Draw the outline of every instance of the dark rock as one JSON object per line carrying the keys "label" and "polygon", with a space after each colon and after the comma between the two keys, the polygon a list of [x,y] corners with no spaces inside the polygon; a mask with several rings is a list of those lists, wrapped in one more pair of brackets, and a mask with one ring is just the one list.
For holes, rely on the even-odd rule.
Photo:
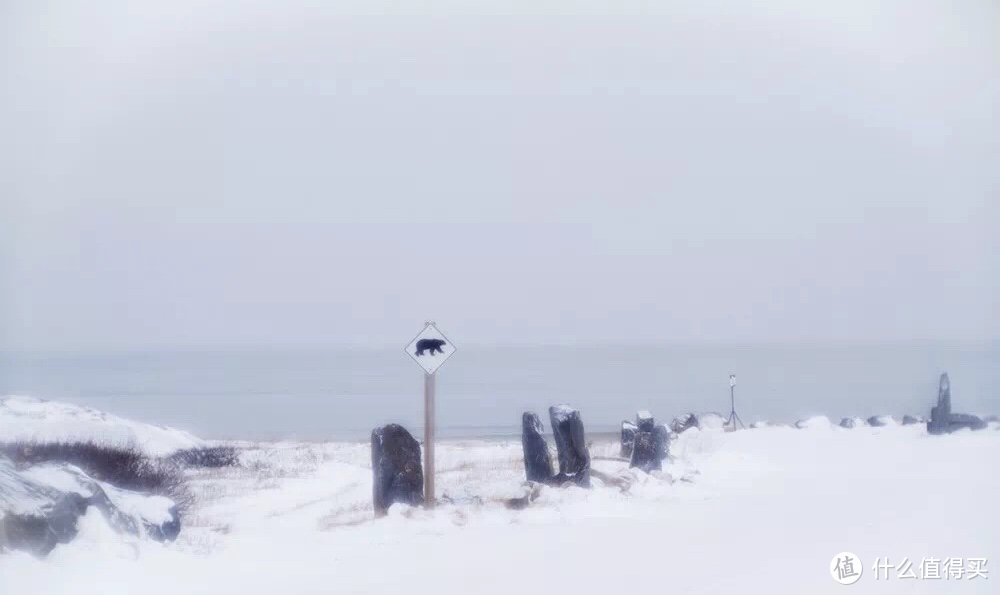
{"label": "dark rock", "polygon": [[528,507],[541,494],[542,484],[533,482],[529,482],[524,487],[524,494],[519,497],[506,499],[504,503],[507,508],[513,510],[522,510]]}
{"label": "dark rock", "polygon": [[843,428],[852,429],[856,426],[856,420],[853,418],[845,417],[840,420],[839,426]]}
{"label": "dark rock", "polygon": [[181,528],[181,524],[179,512],[176,506],[172,506],[169,510],[170,519],[165,522],[159,524],[148,522],[144,522],[143,524],[147,534],[156,541],[164,542],[173,541],[179,535]]}
{"label": "dark rock", "polygon": [[967,428],[973,430],[981,430],[986,428],[988,424],[982,419],[977,416],[970,414],[956,413],[952,413],[950,418],[949,431],[954,431],[960,429]]}
{"label": "dark rock", "polygon": [[988,424],[983,420],[976,416],[968,414],[958,414],[952,413],[952,409],[950,389],[950,380],[947,373],[942,373],[939,380],[939,391],[937,403],[931,410],[931,418],[927,423],[927,431],[931,434],[943,434],[966,428],[974,430],[980,430],[986,428]]}
{"label": "dark rock", "polygon": [[879,416],[877,415],[869,417],[866,421],[867,425],[874,427],[883,427],[887,425],[887,420],[885,416]]}
{"label": "dark rock", "polygon": [[669,443],[672,436],[668,428],[664,425],[656,425],[653,431],[655,450],[657,458],[662,461],[662,460],[666,459],[669,453]]}
{"label": "dark rock", "polygon": [[390,424],[373,430],[371,436],[373,483],[373,503],[376,516],[384,516],[392,503],[403,503],[415,506],[423,504],[424,500],[420,445],[405,428],[397,424]]}
{"label": "dark rock", "polygon": [[636,413],[636,426],[639,432],[652,432],[655,425],[655,420],[652,414],[648,411],[643,410]]}
{"label": "dark rock", "polygon": [[544,428],[538,416],[532,412],[524,412],[522,416],[522,442],[524,462],[527,481],[548,482],[554,474],[551,458],[546,439],[543,434]]}
{"label": "dark rock", "polygon": [[699,427],[698,418],[694,413],[689,413],[684,415],[674,418],[670,424],[670,428],[673,433],[679,434],[691,428],[695,428]]}
{"label": "dark rock", "polygon": [[633,423],[627,420],[623,420],[621,424],[621,446],[620,453],[623,458],[630,458],[632,452],[637,426]]}
{"label": "dark rock", "polygon": [[636,433],[634,446],[630,462],[630,467],[640,469],[647,473],[652,471],[661,469],[661,461],[656,452],[656,441],[653,432],[648,432],[640,431]]}
{"label": "dark rock", "polygon": [[914,416],[907,414],[902,417],[902,422],[901,420],[902,425],[912,425],[919,424],[921,420]]}
{"label": "dark rock", "polygon": [[584,487],[590,487],[590,457],[586,442],[583,423],[579,411],[566,405],[556,405],[549,408],[551,424],[555,439],[559,463],[559,475],[553,480],[557,483],[564,483],[570,481]]}

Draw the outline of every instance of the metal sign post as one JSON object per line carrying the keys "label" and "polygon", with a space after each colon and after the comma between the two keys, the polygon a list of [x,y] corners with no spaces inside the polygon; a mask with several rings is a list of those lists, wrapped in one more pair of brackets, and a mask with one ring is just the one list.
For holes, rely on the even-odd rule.
{"label": "metal sign post", "polygon": [[735,403],[734,390],[736,383],[736,378],[735,374],[730,374],[729,379],[731,398],[731,413],[724,427],[732,425],[731,431],[735,431],[737,422],[745,429],[745,426],[735,410]]}
{"label": "metal sign post", "polygon": [[437,329],[433,321],[427,321],[423,330],[404,349],[424,371],[424,499],[426,507],[431,508],[435,505],[435,488],[434,484],[435,474],[435,403],[436,371],[456,350],[455,346]]}
{"label": "metal sign post", "polygon": [[435,375],[431,373],[425,373],[424,382],[424,435],[424,485],[425,503],[427,507],[433,508],[435,504],[435,487],[434,483],[435,471],[434,435],[435,431]]}

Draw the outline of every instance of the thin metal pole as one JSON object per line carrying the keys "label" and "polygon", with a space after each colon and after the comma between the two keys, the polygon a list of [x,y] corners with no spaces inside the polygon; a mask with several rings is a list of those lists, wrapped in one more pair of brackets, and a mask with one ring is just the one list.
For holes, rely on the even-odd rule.
{"label": "thin metal pole", "polygon": [[425,457],[424,466],[424,490],[425,506],[432,509],[435,504],[435,489],[434,485],[435,467],[434,443],[435,423],[435,374],[425,374],[425,412],[424,425],[425,429],[424,452]]}

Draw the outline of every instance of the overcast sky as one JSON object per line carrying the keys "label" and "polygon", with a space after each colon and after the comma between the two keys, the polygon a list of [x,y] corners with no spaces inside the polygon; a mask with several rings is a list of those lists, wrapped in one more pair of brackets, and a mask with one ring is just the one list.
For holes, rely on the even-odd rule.
{"label": "overcast sky", "polygon": [[704,0],[660,3],[659,14],[610,14],[595,2],[580,16],[502,3],[503,17],[439,6],[432,17],[387,6],[382,16],[352,16],[302,1],[0,2],[0,349],[69,349],[334,343],[403,345],[429,317],[458,343],[631,341],[666,342],[994,341],[1000,337],[1000,123],[1000,4],[994,0],[869,2],[771,2],[725,11]]}

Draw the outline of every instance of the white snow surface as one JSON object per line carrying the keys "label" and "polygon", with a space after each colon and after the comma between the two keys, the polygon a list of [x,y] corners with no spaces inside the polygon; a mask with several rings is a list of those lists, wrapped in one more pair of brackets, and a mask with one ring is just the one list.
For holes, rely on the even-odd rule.
{"label": "white snow surface", "polygon": [[43,400],[25,396],[7,396],[0,399],[0,442],[22,441],[31,442],[92,442],[104,445],[138,449],[153,457],[166,456],[180,450],[205,446],[205,442],[182,430],[134,421],[93,409],[66,403]]}
{"label": "white snow surface", "polygon": [[[921,425],[846,430],[816,423],[805,428],[771,427],[733,432],[690,429],[671,443],[672,459],[663,472],[646,475],[615,459],[617,440],[592,444],[595,469],[630,480],[627,491],[594,480],[595,488],[545,488],[529,509],[506,510],[501,499],[524,494],[520,442],[444,441],[437,449],[439,507],[431,511],[393,505],[387,518],[372,520],[370,450],[368,443],[280,443],[244,446],[241,468],[193,471],[190,480],[198,500],[175,544],[123,539],[92,513],[83,519],[80,538],[41,561],[17,552],[0,555],[0,593],[104,595],[406,593],[424,594],[601,593],[646,590],[683,594],[742,593],[746,594],[899,593],[996,593],[1000,512],[994,504],[1000,481],[990,464],[1000,458],[1000,433],[994,429],[930,437]],[[876,557],[907,558],[986,557],[991,578],[968,581],[875,580],[871,567]],[[848,588],[833,581],[827,568],[834,555],[844,550],[859,555],[865,567],[861,580]]]}

